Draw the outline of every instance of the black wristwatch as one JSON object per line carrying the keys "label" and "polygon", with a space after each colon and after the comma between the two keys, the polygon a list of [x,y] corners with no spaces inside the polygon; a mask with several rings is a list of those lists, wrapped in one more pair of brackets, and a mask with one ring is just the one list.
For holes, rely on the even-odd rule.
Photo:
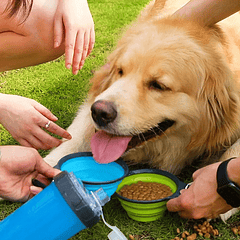
{"label": "black wristwatch", "polygon": [[240,205],[240,187],[235,183],[231,181],[228,177],[227,170],[227,166],[230,160],[234,159],[235,158],[231,158],[221,163],[218,168],[217,173],[217,185],[218,183],[217,191],[220,196],[230,205],[233,207],[239,207]]}

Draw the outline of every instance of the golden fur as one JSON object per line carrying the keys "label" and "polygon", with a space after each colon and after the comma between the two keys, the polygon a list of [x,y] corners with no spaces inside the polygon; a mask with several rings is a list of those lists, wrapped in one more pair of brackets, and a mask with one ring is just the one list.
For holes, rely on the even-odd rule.
{"label": "golden fur", "polygon": [[239,156],[240,148],[238,143],[240,126],[240,96],[239,92],[240,64],[240,27],[240,17],[238,13],[216,25],[210,28],[204,28],[196,23],[178,19],[171,14],[188,1],[172,1],[157,0],[151,2],[126,32],[108,59],[108,64],[96,72],[92,80],[92,86],[86,101],[80,108],[78,114],[68,129],[72,136],[72,140],[66,141],[47,156],[45,160],[54,166],[61,157],[74,152],[83,151],[90,151],[90,139],[98,126],[93,122],[90,111],[92,104],[98,100],[103,100],[113,102],[117,110],[117,118],[103,129],[107,132],[118,135],[133,135],[140,134],[155,126],[160,122],[169,119],[174,121],[173,125],[160,135],[126,152],[123,156],[125,160],[137,163],[146,162],[153,166],[178,174],[184,166],[200,156],[205,156],[205,163],[211,162],[213,155],[224,153],[220,160],[224,160],[229,157]]}

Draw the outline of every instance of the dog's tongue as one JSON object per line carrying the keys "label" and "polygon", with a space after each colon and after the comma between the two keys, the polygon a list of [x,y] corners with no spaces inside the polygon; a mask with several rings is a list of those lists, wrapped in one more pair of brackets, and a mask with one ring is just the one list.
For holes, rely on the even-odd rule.
{"label": "dog's tongue", "polygon": [[131,137],[125,136],[119,136],[107,134],[106,132],[102,131],[97,131],[99,132],[95,133],[91,140],[91,149],[95,160],[100,163],[108,163],[112,162],[116,160],[126,151],[128,144],[131,139]]}

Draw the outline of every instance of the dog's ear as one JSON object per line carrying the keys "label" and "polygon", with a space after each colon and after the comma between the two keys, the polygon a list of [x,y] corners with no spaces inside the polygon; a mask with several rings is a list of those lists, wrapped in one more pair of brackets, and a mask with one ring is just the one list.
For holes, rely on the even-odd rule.
{"label": "dog's ear", "polygon": [[138,21],[147,21],[155,17],[156,17],[160,16],[161,12],[165,5],[166,1],[167,0],[152,0],[145,8],[141,13],[138,19]]}
{"label": "dog's ear", "polygon": [[235,83],[233,74],[222,59],[217,59],[218,63],[213,64],[213,66],[209,65],[206,71],[206,77],[198,97],[200,108],[200,113],[204,120],[199,123],[199,130],[197,135],[193,137],[192,141],[189,147],[203,146],[207,143],[207,148],[210,153],[216,150],[218,150],[224,146],[230,146],[233,136],[236,132],[239,127],[239,116],[240,112],[239,105],[238,89]]}

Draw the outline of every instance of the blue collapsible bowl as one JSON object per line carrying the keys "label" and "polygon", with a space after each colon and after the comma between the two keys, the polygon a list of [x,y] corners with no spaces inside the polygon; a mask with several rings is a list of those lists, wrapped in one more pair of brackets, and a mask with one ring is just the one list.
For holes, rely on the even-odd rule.
{"label": "blue collapsible bowl", "polygon": [[54,167],[62,171],[73,172],[77,178],[80,178],[86,188],[90,191],[95,191],[102,187],[110,198],[115,192],[122,180],[128,175],[129,171],[127,164],[120,158],[117,161],[106,164],[101,164],[95,161],[93,157],[91,152],[80,152],[78,153],[74,153],[66,156],[59,160],[58,164]]}

